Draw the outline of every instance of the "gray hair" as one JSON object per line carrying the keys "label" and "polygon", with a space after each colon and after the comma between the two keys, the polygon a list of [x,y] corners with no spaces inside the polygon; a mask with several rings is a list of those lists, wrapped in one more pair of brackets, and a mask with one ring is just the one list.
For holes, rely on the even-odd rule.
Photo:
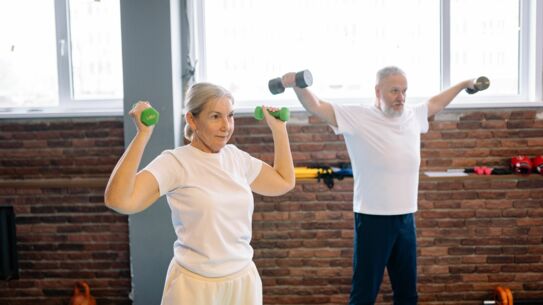
{"label": "gray hair", "polygon": [[403,75],[405,78],[406,76],[405,72],[401,69],[395,66],[388,66],[379,70],[376,75],[376,84],[380,84],[381,81],[387,77],[393,75]]}
{"label": "gray hair", "polygon": [[[208,102],[213,99],[217,98],[228,97],[234,105],[234,99],[231,93],[226,89],[220,86],[211,83],[201,82],[202,83],[197,83],[191,86],[188,90],[185,97],[185,103],[186,111],[192,113],[196,117],[198,116]],[[192,141],[193,131],[190,126],[186,121],[185,123],[184,132],[184,136],[187,140]]]}

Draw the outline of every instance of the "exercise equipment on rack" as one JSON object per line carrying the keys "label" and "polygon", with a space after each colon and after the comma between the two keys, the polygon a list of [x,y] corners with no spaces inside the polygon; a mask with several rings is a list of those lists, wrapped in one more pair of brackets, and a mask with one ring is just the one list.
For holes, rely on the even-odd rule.
{"label": "exercise equipment on rack", "polygon": [[332,189],[334,185],[334,180],[341,180],[346,177],[353,177],[351,165],[350,163],[340,163],[338,167],[325,166],[321,165],[309,165],[306,167],[295,167],[295,173],[296,179],[315,179],[319,182],[322,180],[325,185],[330,189]]}

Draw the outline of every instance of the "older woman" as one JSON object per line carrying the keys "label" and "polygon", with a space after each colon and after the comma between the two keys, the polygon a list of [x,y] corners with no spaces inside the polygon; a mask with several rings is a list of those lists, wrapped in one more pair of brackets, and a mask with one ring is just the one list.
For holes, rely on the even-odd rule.
{"label": "older woman", "polygon": [[107,206],[121,213],[128,214],[136,213],[150,207],[161,195],[166,195],[171,211],[172,221],[177,237],[174,246],[174,255],[168,270],[162,300],[162,305],[197,305],[202,304],[249,305],[262,304],[262,286],[260,277],[252,260],[253,250],[250,244],[254,201],[252,192],[268,196],[279,196],[291,190],[295,184],[294,169],[285,122],[276,119],[264,110],[265,119],[273,135],[275,154],[273,167],[228,143],[234,130],[233,105],[235,100],[230,93],[222,87],[208,83],[197,83],[188,90],[186,100],[187,106],[185,136],[191,144],[163,152],[141,171],[137,172],[144,149],[153,131],[153,126],[145,126],[139,119],[141,111],[152,106],[146,102],[138,102],[130,113],[137,126],[137,133],[114,169],[105,192],[105,202]]}

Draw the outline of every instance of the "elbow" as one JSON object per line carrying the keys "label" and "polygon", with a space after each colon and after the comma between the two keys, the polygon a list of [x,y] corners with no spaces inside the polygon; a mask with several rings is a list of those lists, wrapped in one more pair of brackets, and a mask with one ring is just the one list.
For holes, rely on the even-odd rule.
{"label": "elbow", "polygon": [[293,190],[295,187],[295,179],[293,179],[289,181],[285,181],[283,185],[281,186],[279,194],[276,194],[279,196],[284,195],[289,192]]}
{"label": "elbow", "polygon": [[104,197],[104,202],[106,207],[118,213],[126,215],[132,214],[134,213],[122,207],[127,206],[121,202],[123,201],[120,201],[116,200],[110,196],[106,193]]}
{"label": "elbow", "polygon": [[295,179],[293,179],[288,183],[286,192],[285,193],[292,191],[295,187],[296,186],[296,182]]}

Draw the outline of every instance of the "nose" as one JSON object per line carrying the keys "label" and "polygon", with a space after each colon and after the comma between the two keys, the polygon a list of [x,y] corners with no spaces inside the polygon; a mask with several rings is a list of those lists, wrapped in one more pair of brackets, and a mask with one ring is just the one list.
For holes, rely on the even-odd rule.
{"label": "nose", "polygon": [[234,123],[232,122],[231,122],[230,118],[227,117],[222,120],[221,129],[222,131],[226,131],[230,130],[231,126]]}
{"label": "nose", "polygon": [[405,100],[405,93],[400,92],[397,97],[397,100],[402,102],[402,104]]}

